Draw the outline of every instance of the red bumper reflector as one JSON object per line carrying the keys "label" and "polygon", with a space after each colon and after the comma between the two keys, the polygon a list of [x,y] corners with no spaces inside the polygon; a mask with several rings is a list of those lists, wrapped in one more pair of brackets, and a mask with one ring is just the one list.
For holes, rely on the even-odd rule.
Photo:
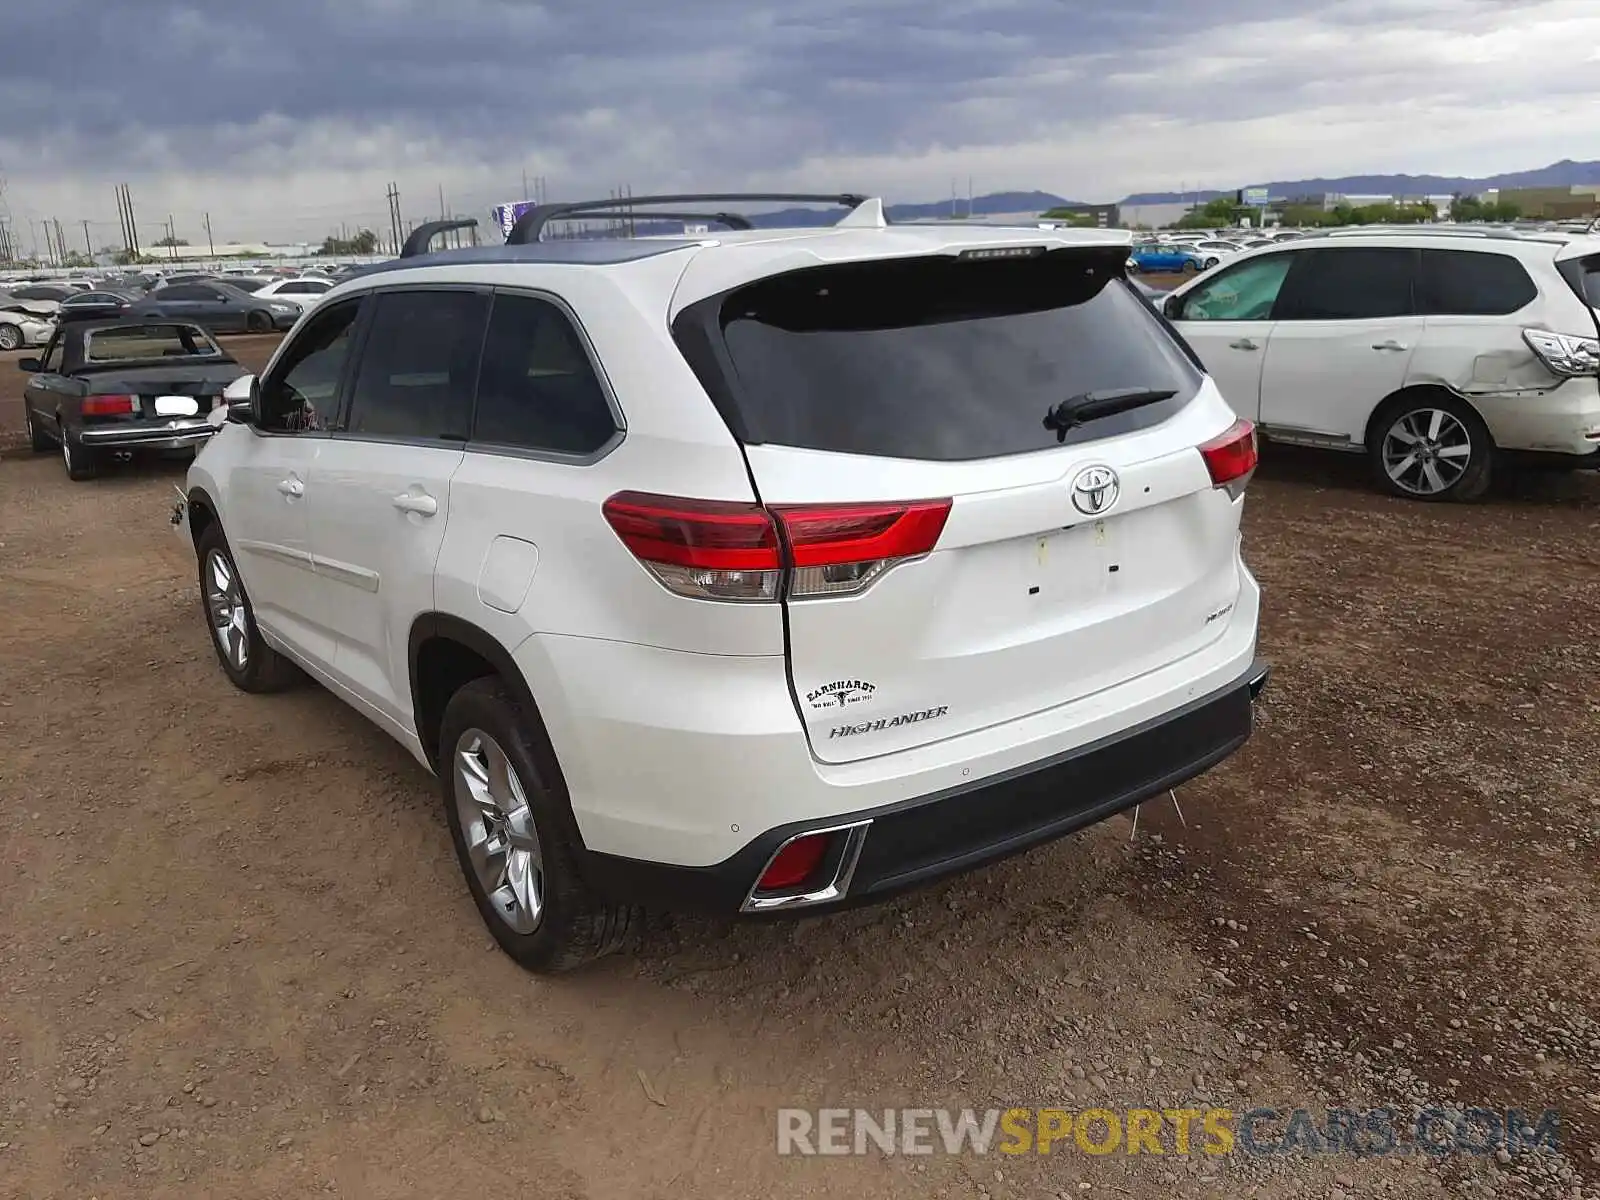
{"label": "red bumper reflector", "polygon": [[757,884],[757,891],[775,891],[799,886],[812,876],[821,862],[828,846],[828,836],[824,834],[802,836],[784,846],[767,867]]}

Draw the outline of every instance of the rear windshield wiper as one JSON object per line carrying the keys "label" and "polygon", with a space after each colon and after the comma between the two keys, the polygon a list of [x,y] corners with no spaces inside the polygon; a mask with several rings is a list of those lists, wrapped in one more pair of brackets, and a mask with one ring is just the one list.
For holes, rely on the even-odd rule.
{"label": "rear windshield wiper", "polygon": [[1085,423],[1169,399],[1178,394],[1176,390],[1142,387],[1127,387],[1086,392],[1069,397],[1052,408],[1046,415],[1043,422],[1045,429],[1056,431],[1058,443],[1064,441],[1067,433]]}

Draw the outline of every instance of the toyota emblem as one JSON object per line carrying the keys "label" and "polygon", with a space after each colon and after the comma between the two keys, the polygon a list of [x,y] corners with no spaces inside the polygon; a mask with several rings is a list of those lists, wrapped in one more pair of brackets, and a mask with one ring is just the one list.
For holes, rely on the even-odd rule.
{"label": "toyota emblem", "polygon": [[1094,465],[1083,469],[1073,479],[1071,485],[1071,497],[1074,507],[1084,514],[1093,516],[1103,514],[1114,505],[1119,495],[1119,480],[1115,471],[1105,465]]}

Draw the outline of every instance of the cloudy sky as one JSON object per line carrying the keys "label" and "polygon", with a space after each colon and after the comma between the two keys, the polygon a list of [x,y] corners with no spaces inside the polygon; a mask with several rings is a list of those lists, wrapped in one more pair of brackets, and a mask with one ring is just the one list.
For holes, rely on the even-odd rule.
{"label": "cloudy sky", "polygon": [[524,172],[556,198],[603,194],[624,182],[636,192],[757,187],[868,190],[895,200],[937,200],[971,176],[977,192],[1037,188],[1096,202],[1139,191],[1235,186],[1264,179],[1395,171],[1479,175],[1600,156],[1590,132],[1600,126],[1600,3],[1587,0],[1027,0],[405,0],[52,0],[7,4],[0,50],[0,173],[12,222],[54,216],[79,245],[86,219],[95,245],[119,241],[112,185],[129,182],[147,244],[171,212],[180,236],[203,242],[202,213],[209,211],[216,239],[319,239],[342,223],[387,229],[386,183],[397,181],[406,218],[438,215],[441,184],[450,209],[486,218],[491,203],[520,197]]}

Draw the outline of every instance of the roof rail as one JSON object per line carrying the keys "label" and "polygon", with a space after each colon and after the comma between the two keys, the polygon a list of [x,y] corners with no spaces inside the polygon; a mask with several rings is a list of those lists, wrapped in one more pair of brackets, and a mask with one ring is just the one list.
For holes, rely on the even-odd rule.
{"label": "roof rail", "polygon": [[652,211],[644,213],[633,213],[622,207],[603,211],[586,210],[578,213],[552,215],[549,220],[588,220],[651,221],[716,222],[735,230],[750,230],[754,227],[751,221],[741,214],[730,212]]}
{"label": "roof rail", "polygon": [[427,253],[433,241],[439,234],[459,229],[476,227],[478,223],[477,218],[461,218],[456,219],[426,222],[418,226],[409,234],[400,250],[398,257],[403,258],[415,257]]}
{"label": "roof rail", "polygon": [[1568,236],[1559,232],[1528,229],[1512,229],[1493,227],[1419,224],[1407,226],[1342,227],[1335,229],[1312,232],[1309,236],[1335,239],[1342,238],[1397,236],[1416,236],[1532,243],[1563,244]]}
{"label": "roof rail", "polygon": [[649,214],[635,212],[639,207],[669,204],[744,202],[764,203],[771,202],[826,203],[853,209],[866,201],[867,196],[853,194],[766,193],[707,193],[642,196],[542,204],[529,209],[519,217],[506,237],[506,244],[525,244],[537,242],[546,225],[558,218],[583,218],[579,215],[620,210],[632,213],[635,219]]}

